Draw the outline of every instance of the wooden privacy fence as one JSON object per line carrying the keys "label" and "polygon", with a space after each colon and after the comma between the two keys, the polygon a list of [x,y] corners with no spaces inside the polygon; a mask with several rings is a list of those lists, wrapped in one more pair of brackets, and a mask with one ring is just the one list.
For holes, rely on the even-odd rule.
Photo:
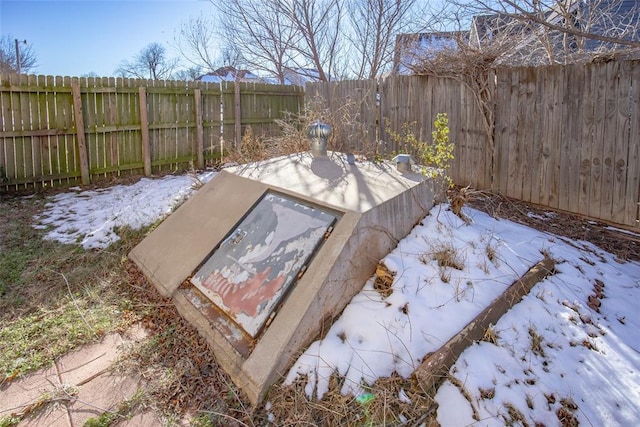
{"label": "wooden privacy fence", "polygon": [[277,130],[274,120],[282,117],[285,111],[298,113],[302,105],[303,91],[302,87],[230,82],[214,83],[143,80],[115,78],[79,78],[26,75],[1,75],[0,83],[0,188],[16,188],[37,184],[54,184],[79,180],[87,184],[94,177],[125,173],[149,175],[154,172],[186,168],[192,163],[195,167],[202,168],[240,140],[245,128],[250,125],[256,135],[270,135]]}
{"label": "wooden privacy fence", "polygon": [[339,112],[337,117],[328,117],[330,121],[340,121],[346,115],[350,126],[352,121],[361,122],[360,133],[351,133],[351,141],[342,144],[350,150],[370,155],[374,153],[386,155],[402,150],[393,143],[387,128],[396,133],[401,133],[403,124],[408,123],[416,137],[422,141],[431,141],[432,124],[438,113],[447,112],[449,119],[451,141],[455,141],[453,172],[454,176],[476,188],[485,188],[485,182],[490,181],[491,167],[491,155],[486,149],[488,137],[472,91],[460,82],[447,78],[419,76],[393,76],[386,79],[307,84],[305,90],[305,101],[307,105],[319,106],[330,112]]}
{"label": "wooden privacy fence", "polygon": [[530,68],[497,69],[496,73],[497,87],[495,98],[496,112],[495,129],[494,176],[492,188],[507,196],[588,216],[640,228],[638,213],[640,195],[640,60],[577,65]]}
{"label": "wooden privacy fence", "polygon": [[640,60],[629,60],[562,66],[512,68],[502,67],[492,70],[489,76],[491,98],[487,104],[492,116],[489,129],[473,91],[461,81],[449,78],[418,76],[396,76],[377,81],[340,82],[335,84],[317,83],[306,86],[306,102],[322,100],[330,110],[349,103],[357,106],[354,117],[363,121],[364,134],[350,144],[354,150],[371,148],[389,152],[396,150],[385,130],[387,122],[393,132],[399,132],[403,123],[415,122],[412,128],[417,137],[424,141],[430,141],[433,121],[438,112],[448,113],[452,141],[456,144],[451,172],[454,183],[482,190],[491,190],[516,199],[633,227],[640,227]]}

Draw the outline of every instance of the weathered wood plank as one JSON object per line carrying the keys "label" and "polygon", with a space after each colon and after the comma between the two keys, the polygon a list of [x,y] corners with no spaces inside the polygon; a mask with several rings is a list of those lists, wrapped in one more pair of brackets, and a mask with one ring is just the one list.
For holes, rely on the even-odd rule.
{"label": "weathered wood plank", "polygon": [[[20,177],[25,178],[33,176],[33,166],[31,156],[31,138],[16,138],[16,148],[15,146],[17,172]],[[14,125],[21,130],[27,130],[30,126],[30,111],[28,94],[19,91],[15,93],[17,113],[17,121]],[[17,76],[18,85],[26,84],[28,76],[24,75]]]}
{"label": "weathered wood plank", "polygon": [[[121,160],[121,156],[120,152],[121,142],[123,135],[119,129],[117,132],[111,132],[106,140],[108,165],[118,167]],[[105,110],[105,126],[119,126],[117,98],[116,93],[109,93],[104,95]],[[115,87],[115,78],[103,78],[103,86],[110,87]]]}
{"label": "weathered wood plank", "polygon": [[559,202],[561,167],[561,145],[564,134],[563,131],[563,124],[557,119],[563,116],[564,82],[562,68],[558,66],[551,66],[553,82],[553,114],[551,124],[549,128],[549,143],[547,147],[549,155],[547,173],[547,184],[545,188],[548,193],[548,206],[555,208],[559,208]]}
{"label": "weathered wood plank", "polygon": [[567,193],[565,210],[575,212],[579,209],[581,149],[582,147],[582,132],[584,100],[584,93],[581,89],[585,86],[584,64],[577,64],[565,67],[565,74],[567,81],[566,96],[567,100],[563,115],[563,120],[567,131],[564,138],[568,148],[564,154],[566,159],[562,167],[568,169],[568,182],[565,188]]}
{"label": "weathered wood plank", "polygon": [[[6,146],[8,138],[5,134],[8,130],[6,120],[0,120],[0,185],[6,185],[9,179],[7,175],[7,167]],[[0,91],[0,113],[3,117],[7,117],[8,106],[5,105],[7,91]],[[4,75],[0,75],[0,88],[8,84],[8,79]]]}
{"label": "weathered wood plank", "polygon": [[519,84],[517,89],[518,105],[517,109],[518,117],[518,125],[516,131],[516,139],[510,142],[519,147],[518,154],[518,163],[516,166],[517,173],[515,175],[516,181],[513,185],[515,194],[519,194],[518,198],[527,201],[531,201],[531,163],[535,118],[534,110],[535,104],[533,94],[535,86],[535,73],[532,67],[519,68],[518,77]]}
{"label": "weathered wood plank", "polygon": [[82,184],[87,185],[90,183],[90,178],[89,163],[87,154],[87,150],[84,131],[84,123],[80,89],[79,82],[77,78],[72,79],[72,91],[75,123],[77,138],[78,150],[80,162],[80,168]]}
{"label": "weathered wood plank", "polygon": [[204,160],[204,136],[203,132],[202,111],[202,95],[200,89],[194,89],[194,112],[195,116],[196,128],[196,145],[195,149],[196,155],[196,167],[199,169],[203,169],[205,165]]}
{"label": "weathered wood plank", "polygon": [[[96,136],[96,147],[97,161],[95,165],[93,165],[96,170],[103,170],[108,167],[108,147],[107,145],[108,137],[106,133],[98,133]],[[98,92],[95,95],[95,118],[96,122],[95,122],[97,129],[104,128],[107,123],[107,115],[105,103],[105,99],[108,95],[108,93]],[[102,78],[95,78],[95,86],[99,88],[104,87],[104,83]]]}
{"label": "weathered wood plank", "polygon": [[617,130],[617,104],[616,100],[618,83],[618,73],[619,63],[615,61],[605,63],[604,68],[606,73],[605,90],[605,115],[602,145],[602,177],[601,181],[600,214],[606,218],[610,218],[613,210],[614,161]]}
{"label": "weathered wood plank", "polygon": [[[30,167],[26,168],[25,175],[34,177],[42,174],[39,142],[39,138],[30,137],[25,142],[29,141],[25,148],[27,149],[29,159]],[[23,93],[22,96],[27,107],[26,108],[29,119],[22,126],[27,130],[39,129],[40,125],[38,98],[37,93]],[[37,76],[33,75],[24,76],[23,85],[37,85]]]}
{"label": "weathered wood plank", "polygon": [[[67,156],[67,152],[71,151],[74,157],[77,152],[75,149],[74,137],[60,136],[56,137],[56,143],[51,153],[55,155],[57,168],[54,171],[54,173],[63,174],[71,172]],[[72,94],[58,91],[55,95],[55,107],[52,113],[57,128],[69,128],[67,118],[71,112],[67,110],[68,97]],[[55,76],[55,87],[64,87],[64,79],[60,76]],[[73,142],[70,145],[74,148],[67,150],[69,141]],[[75,126],[72,122],[70,127],[75,129]]]}
{"label": "weathered wood plank", "polygon": [[533,102],[534,119],[533,128],[533,136],[531,144],[531,154],[529,182],[530,199],[531,203],[540,204],[541,181],[542,167],[542,141],[544,137],[543,131],[544,111],[544,102],[545,80],[546,73],[540,69],[535,69],[535,94]]}
{"label": "weathered wood plank", "polygon": [[141,148],[144,167],[144,172],[145,176],[151,176],[151,153],[150,138],[148,124],[148,112],[146,92],[145,87],[139,87],[139,108],[141,132],[141,142],[142,146]]}
{"label": "weathered wood plank", "polygon": [[[21,165],[18,163],[20,154],[17,148],[17,141],[15,137],[11,137],[6,143],[5,147],[6,153],[5,174],[11,182],[23,177],[20,174]],[[17,98],[17,94],[14,90],[6,92],[6,103],[7,109],[2,113],[6,114],[6,120],[4,120],[10,130],[14,131],[20,128],[15,124],[19,122],[20,118]],[[9,84],[12,86],[17,83],[15,75],[9,75],[8,78]]]}
{"label": "weathered wood plank", "polygon": [[592,179],[592,149],[595,137],[595,93],[596,73],[591,65],[584,68],[584,83],[582,89],[582,95],[584,99],[582,114],[581,130],[580,163],[578,182],[578,204],[577,213],[588,216],[590,208],[590,202]]}
{"label": "weathered wood plank", "polygon": [[589,211],[588,215],[595,218],[601,218],[602,196],[601,198],[604,155],[604,126],[606,106],[606,68],[599,64],[594,64],[592,77],[595,81],[594,90],[594,135],[592,149],[592,160]]}
{"label": "weathered wood plank", "polygon": [[224,147],[224,150],[233,151],[235,150],[235,124],[233,84],[234,83],[225,81],[220,83],[221,93],[221,101],[223,113],[223,118],[222,143]]}
{"label": "weathered wood plank", "polygon": [[511,70],[503,68],[498,70],[496,74],[497,82],[495,138],[494,189],[501,194],[507,194],[507,182],[509,170],[508,166],[509,156],[509,140],[508,136],[509,128],[509,114],[511,87]]}
{"label": "weathered wood plank", "polygon": [[616,123],[615,144],[612,161],[613,171],[612,210],[611,218],[615,222],[623,224],[625,220],[627,180],[628,164],[630,151],[631,129],[632,92],[633,82],[631,79],[631,70],[629,61],[624,63],[618,63],[618,69],[615,77],[616,79],[617,89],[615,93],[615,110],[614,114]]}
{"label": "weathered wood plank", "polygon": [[511,112],[507,134],[507,146],[508,154],[506,167],[508,174],[506,181],[506,194],[508,197],[521,198],[521,185],[522,181],[521,172],[521,145],[517,143],[517,131],[523,120],[518,113],[519,75],[518,69],[512,69],[510,73],[511,77],[509,92],[509,111]]}
{"label": "weathered wood plank", "polygon": [[449,371],[464,350],[475,342],[481,341],[490,326],[495,325],[498,321],[511,307],[517,303],[539,282],[552,273],[555,263],[551,258],[545,258],[535,265],[520,278],[507,288],[505,292],[496,299],[457,334],[448,341],[438,350],[428,355],[414,373],[415,378],[424,390],[431,390],[447,376]]}
{"label": "weathered wood plank", "polygon": [[640,82],[640,60],[630,61],[630,80],[634,83],[630,94],[631,98],[631,108],[630,115],[631,119],[630,128],[630,137],[631,137],[627,163],[628,167],[627,171],[625,209],[624,224],[634,226],[640,229],[640,85],[635,83]]}

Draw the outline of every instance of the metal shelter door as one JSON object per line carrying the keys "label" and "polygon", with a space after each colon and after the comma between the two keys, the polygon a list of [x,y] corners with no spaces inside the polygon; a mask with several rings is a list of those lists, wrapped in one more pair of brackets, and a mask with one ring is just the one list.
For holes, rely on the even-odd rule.
{"label": "metal shelter door", "polygon": [[301,273],[306,269],[308,262],[340,215],[288,197],[273,193],[266,193],[254,207],[232,231],[192,277],[191,282],[199,289],[219,308],[236,322],[246,333],[255,338],[274,314],[278,304]]}

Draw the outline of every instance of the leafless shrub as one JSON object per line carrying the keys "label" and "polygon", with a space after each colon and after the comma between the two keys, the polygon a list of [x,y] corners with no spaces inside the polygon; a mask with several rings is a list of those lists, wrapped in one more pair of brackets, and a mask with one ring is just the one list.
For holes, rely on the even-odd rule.
{"label": "leafless shrub", "polygon": [[490,148],[493,153],[494,129],[493,83],[490,71],[495,60],[511,46],[512,42],[505,38],[481,49],[470,46],[463,37],[459,36],[455,39],[456,47],[441,49],[428,55],[423,55],[408,67],[417,75],[425,75],[449,78],[459,81],[472,91],[476,105],[482,114],[484,129],[490,143]]}
{"label": "leafless shrub", "polygon": [[310,102],[304,110],[298,114],[287,112],[282,119],[276,119],[275,122],[281,130],[277,136],[257,135],[250,126],[245,129],[240,150],[229,153],[224,159],[229,162],[245,163],[267,159],[310,150],[310,143],[306,134],[307,127],[318,120],[328,123],[333,129],[328,141],[328,150],[353,153],[369,158],[373,158],[375,151],[375,142],[368,138],[366,128],[359,116],[360,103],[346,99],[338,108],[330,109],[322,98],[317,98]]}

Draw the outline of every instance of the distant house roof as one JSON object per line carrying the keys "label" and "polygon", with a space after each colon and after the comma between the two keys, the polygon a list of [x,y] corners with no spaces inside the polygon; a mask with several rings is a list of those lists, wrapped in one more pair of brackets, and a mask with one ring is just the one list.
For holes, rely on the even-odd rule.
{"label": "distant house roof", "polygon": [[[557,4],[545,12],[544,20],[553,25],[564,26],[568,19],[576,30],[599,35],[610,35],[617,38],[640,41],[640,4],[633,0],[603,0],[594,3],[580,0],[565,0],[564,5]],[[525,24],[523,20],[513,16],[495,14],[475,16],[472,22],[469,34],[469,45],[479,48],[499,37],[508,37],[512,35],[524,35],[510,51],[497,60],[498,63],[517,65],[523,65],[536,62],[545,55],[544,48],[539,39],[542,29],[542,24],[531,23]],[[548,29],[546,43],[551,43],[554,48],[556,59],[568,60],[570,56],[575,60],[585,54],[589,55],[612,49],[614,44],[588,38],[582,39],[571,34]]]}
{"label": "distant house roof", "polygon": [[465,41],[468,36],[468,32],[435,32],[431,33],[399,34],[396,38],[396,43],[394,55],[394,63],[393,72],[399,74],[406,74],[411,72],[412,66],[417,65],[422,58],[428,57],[444,49],[457,49],[459,40]]}
{"label": "distant house roof", "polygon": [[321,80],[319,72],[315,69],[309,68],[285,68],[284,74],[285,80],[285,84],[304,86],[308,82],[317,82]]}
{"label": "distant house roof", "polygon": [[511,34],[521,33],[524,28],[524,24],[512,17],[505,15],[495,14],[489,15],[478,15],[473,17],[469,33],[469,45],[479,48],[485,43],[491,42],[502,36],[508,36]]}
{"label": "distant house roof", "polygon": [[[469,32],[401,34],[397,36],[393,72],[403,74],[411,71],[412,65],[419,64],[420,59],[444,49],[457,48],[456,41],[467,42],[473,48],[479,49],[499,39],[510,43],[510,48],[496,60],[496,64],[523,65],[536,64],[545,62],[547,53],[540,37],[543,30],[543,25],[521,19],[517,16],[502,14],[491,14],[474,16]],[[563,5],[548,9],[543,18],[552,25],[564,26],[568,19],[577,30],[629,40],[640,41],[640,1],[628,0],[601,0],[595,3],[581,0],[565,0]],[[611,43],[588,38],[581,38],[556,30],[545,33],[554,49],[554,58],[556,62],[573,62],[600,52],[612,50],[615,46]]]}
{"label": "distant house roof", "polygon": [[267,83],[264,79],[247,70],[239,70],[232,66],[227,66],[219,68],[213,72],[207,73],[195,79],[198,81],[219,83],[223,81],[234,81],[238,80],[242,82]]}

